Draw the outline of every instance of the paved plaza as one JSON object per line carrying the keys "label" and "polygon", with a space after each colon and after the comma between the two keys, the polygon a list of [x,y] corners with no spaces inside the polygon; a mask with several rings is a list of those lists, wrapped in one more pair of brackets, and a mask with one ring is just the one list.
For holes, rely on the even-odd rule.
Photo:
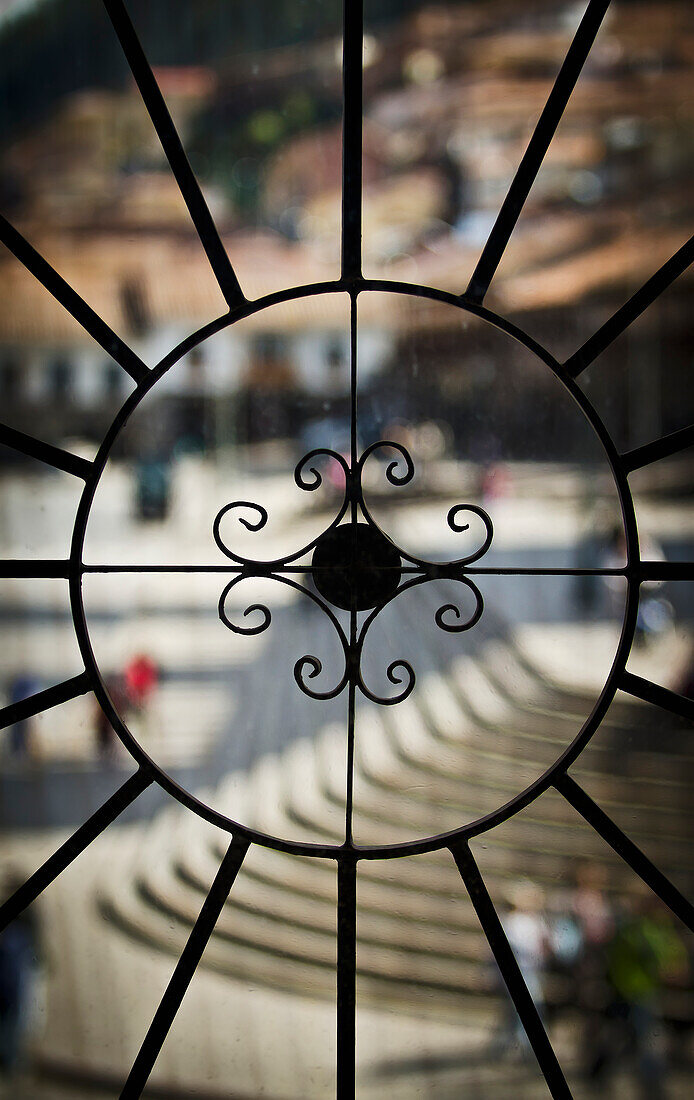
{"label": "paved plaza", "polygon": [[[590,620],[581,619],[575,577],[558,577],[529,588],[514,578],[484,579],[485,612],[473,632],[454,639],[433,627],[433,613],[442,601],[457,598],[453,581],[430,593],[421,585],[376,627],[369,675],[378,679],[390,659],[406,657],[417,671],[417,688],[399,707],[360,706],[357,716],[354,822],[358,843],[396,842],[455,827],[501,804],[539,776],[579,730],[608,672],[620,630],[608,595],[599,587]],[[107,666],[114,669],[136,651],[153,653],[162,677],[148,711],[132,725],[146,751],[181,782],[236,820],[289,839],[339,841],[345,814],[345,699],[316,704],[295,689],[291,666],[304,653],[328,654],[323,675],[330,675],[331,627],[323,615],[282,586],[260,581],[234,603],[238,613],[257,600],[272,601],[273,624],[256,638],[238,638],[216,616],[221,580],[180,573],[175,579],[127,574],[97,578],[91,599],[93,643]],[[153,797],[101,836],[36,903],[45,955],[36,991],[33,1048],[36,1075],[17,1084],[12,1100],[66,1100],[94,1084],[96,1098],[117,1094],[224,853],[224,835],[163,795]],[[331,861],[299,859],[253,845],[162,1051],[151,1082],[164,1095],[315,1100],[334,1093],[335,869]],[[501,1008],[488,951],[448,853],[361,865],[359,878],[359,1097],[433,1097],[538,1098],[546,1094],[532,1060],[500,1062],[488,1055]],[[655,729],[651,710],[621,695],[574,774],[629,833],[683,887],[691,880],[689,795],[694,760],[674,719]],[[4,813],[18,816],[2,845],[12,867],[29,874],[133,767],[122,750],[106,763],[95,758],[90,697],[58,707],[35,722],[30,760],[3,760]],[[531,875],[553,899],[570,887],[571,860],[588,858],[605,866],[613,892],[634,890],[634,877],[557,795],[548,794],[474,847],[497,905],[522,873]],[[5,582],[3,615],[14,642],[3,651],[0,670],[5,681],[21,667],[52,683],[77,672],[66,599],[59,582],[36,582],[31,596],[15,581]],[[220,505],[219,473],[210,476],[191,525],[176,512],[167,523],[143,528],[129,520],[129,483],[123,471],[120,497],[90,546],[90,560],[210,561],[209,518]],[[585,536],[585,518],[556,475],[555,524],[535,504],[529,472],[522,505],[500,502],[496,559],[571,568]],[[631,655],[629,669],[675,688],[690,667],[691,637],[683,604],[671,629]],[[550,1031],[577,1097],[584,1097],[577,1052],[576,1022],[558,984]],[[394,537],[430,553],[431,505],[411,501],[394,516]],[[669,529],[666,514],[657,517],[664,546],[683,547],[694,534],[681,519]],[[293,519],[288,532],[298,545],[325,517],[310,511]],[[254,487],[283,512],[281,479],[267,476]],[[46,827],[32,829],[24,808],[30,796]],[[673,1097],[688,1096],[686,1075],[677,1071]],[[619,1097],[632,1097],[632,1078],[621,1076]],[[671,1007],[674,1015],[692,1012],[686,997]],[[59,557],[66,550],[53,543],[40,553]],[[454,497],[439,502],[444,517]]]}

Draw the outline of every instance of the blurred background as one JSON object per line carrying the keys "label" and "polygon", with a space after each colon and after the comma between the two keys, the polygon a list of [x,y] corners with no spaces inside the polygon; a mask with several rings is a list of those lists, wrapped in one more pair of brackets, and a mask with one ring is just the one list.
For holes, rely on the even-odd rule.
{"label": "blurred background", "polygon": [[[321,657],[318,690],[337,684],[342,670],[334,627],[308,598],[273,580],[243,582],[225,605],[235,622],[258,600],[272,610],[270,628],[250,638],[226,630],[216,612],[226,574],[137,574],[130,565],[224,565],[211,533],[216,514],[235,499],[265,506],[269,522],[255,534],[228,514],[220,530],[230,549],[265,560],[293,553],[321,533],[338,511],[344,486],[338,464],[324,463],[315,493],[296,487],[293,467],[314,447],[349,452],[349,299],[330,293],[270,307],[209,337],[180,359],[143,401],[114,445],[89,518],[84,561],[125,568],[84,578],[91,645],[114,704],[146,752],[180,784],[232,818],[285,838],[341,842],[345,799],[345,699],[316,703],[297,691],[292,668],[305,653]],[[384,476],[393,452],[377,452],[365,466],[365,496],[375,520],[402,549],[448,561],[481,544],[481,527],[456,535],[445,522],[454,504],[483,505],[494,522],[494,542],[480,566],[600,570],[625,563],[619,504],[605,455],[582,411],[536,355],[491,325],[446,304],[382,292],[359,296],[358,325],[359,449],[386,437],[408,448],[416,468],[411,484],[395,488]],[[545,771],[579,732],[607,679],[620,635],[625,592],[615,577],[480,576],[485,613],[469,634],[440,632],[433,615],[445,602],[471,613],[472,593],[456,582],[430,582],[402,595],[376,619],[363,655],[366,683],[387,694],[389,663],[409,659],[418,677],[412,696],[397,707],[357,707],[354,837],[365,844],[408,840],[456,827],[502,805]],[[227,309],[102,4],[94,0],[0,2],[0,210],[150,367]],[[586,5],[540,0],[366,0],[364,50],[364,275],[464,291]],[[694,12],[687,0],[614,0],[484,302],[563,362],[692,235]],[[342,5],[335,0],[130,0],[127,6],[247,298],[340,275]],[[217,868],[225,838],[160,792],[148,791],[1,938],[0,1095],[51,1100],[118,1093]],[[550,793],[472,846],[576,1096],[683,1097],[691,1095],[694,1002],[691,937],[560,797]],[[546,1096],[454,865],[445,853],[359,867],[358,1021],[359,1097]],[[252,848],[155,1069],[156,1096],[324,1097],[334,1094],[335,867]],[[4,248],[0,253],[0,406],[4,423],[90,459],[134,383]],[[8,894],[120,785],[135,765],[89,694],[3,731],[0,753],[0,892]],[[690,723],[620,693],[572,774],[686,895],[693,891]],[[579,379],[621,451],[693,423],[691,275],[685,273]],[[16,702],[82,671],[65,580],[0,578],[0,705]],[[3,558],[67,558],[81,482],[0,446],[0,548]],[[691,583],[644,585],[629,670],[691,698],[694,691]],[[643,557],[691,562],[694,551],[694,467],[687,451],[631,475]]]}

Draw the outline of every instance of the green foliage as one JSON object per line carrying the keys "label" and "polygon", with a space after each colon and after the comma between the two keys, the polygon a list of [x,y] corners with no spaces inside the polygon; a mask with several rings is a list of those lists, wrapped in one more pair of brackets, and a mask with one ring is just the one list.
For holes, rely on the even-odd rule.
{"label": "green foliage", "polygon": [[[84,88],[127,88],[132,77],[101,0],[44,0],[0,24],[0,147],[53,115],[64,97]],[[262,75],[262,59],[269,51],[339,38],[342,31],[342,0],[127,0],[127,8],[152,66],[207,65],[221,73],[233,71],[234,59],[257,54]],[[256,100],[253,86],[235,102],[213,102],[194,122],[186,143],[194,171],[222,186],[237,208],[247,213],[256,212],[263,166],[279,146],[299,132],[336,119],[340,116],[339,83],[329,92],[306,75],[305,86],[288,88],[284,81],[269,86]],[[421,6],[426,0],[367,0],[368,23],[385,23]]]}
{"label": "green foliage", "polygon": [[[0,131],[3,143],[28,125],[50,114],[62,97],[81,88],[119,86],[128,79],[128,71],[116,37],[100,0],[47,0],[0,24]],[[338,0],[129,0],[128,9],[152,65],[221,65],[239,55],[317,40],[340,32],[341,6]]]}
{"label": "green foliage", "polygon": [[[48,115],[61,97],[82,88],[119,86],[129,75],[116,38],[100,0],[45,0],[0,23],[0,141],[4,142],[28,124]],[[129,0],[127,7],[152,65],[210,65],[218,67],[248,53],[313,42],[341,34],[342,0]],[[370,24],[387,22],[423,5],[424,0],[367,0],[367,17]]]}

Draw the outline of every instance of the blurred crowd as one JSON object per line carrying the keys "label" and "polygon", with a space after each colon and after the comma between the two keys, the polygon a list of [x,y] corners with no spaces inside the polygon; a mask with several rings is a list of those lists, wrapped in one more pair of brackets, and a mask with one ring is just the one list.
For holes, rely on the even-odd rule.
{"label": "blurred crowd", "polygon": [[[692,1025],[689,991],[693,965],[671,913],[643,883],[630,893],[609,894],[606,868],[596,863],[579,864],[572,889],[549,898],[535,882],[519,882],[509,891],[508,904],[502,923],[529,991],[542,1017],[550,1024],[563,1014],[578,1022],[577,1052],[580,1070],[586,1082],[603,1092],[616,1072],[631,1072],[644,1100],[660,1100],[666,1096],[669,1073],[678,1059],[685,1058],[682,1043]],[[493,1042],[494,1056],[529,1054],[529,1043],[510,1000],[505,1000]]]}
{"label": "blurred crowd", "polygon": [[[130,714],[137,713],[143,720],[141,724],[146,735],[150,717],[150,704],[159,682],[160,672],[156,663],[147,653],[139,653],[129,660],[122,673],[113,674],[106,681],[105,685],[114,709],[121,718],[127,721]],[[94,730],[97,755],[106,762],[114,756],[117,748],[117,738],[112,724],[105,710],[95,700],[94,715]]]}
{"label": "blurred crowd", "polygon": [[[145,653],[138,653],[129,659],[122,670],[111,674],[106,678],[105,686],[115,711],[126,721],[135,713],[138,717],[140,730],[147,735],[151,721],[151,704],[160,680],[160,669],[151,656]],[[104,763],[114,760],[117,750],[117,738],[112,724],[106,712],[95,698],[92,713],[93,744],[96,759]],[[15,761],[31,759],[36,753],[32,733],[32,717],[22,717],[10,727],[6,747],[6,754]],[[9,687],[10,704],[18,704],[46,686],[35,677],[20,671],[12,680]]]}

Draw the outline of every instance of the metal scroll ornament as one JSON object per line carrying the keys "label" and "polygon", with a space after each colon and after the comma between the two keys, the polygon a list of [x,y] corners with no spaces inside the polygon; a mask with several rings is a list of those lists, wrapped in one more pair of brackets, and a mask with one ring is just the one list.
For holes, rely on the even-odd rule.
{"label": "metal scroll ornament", "polygon": [[[385,674],[397,690],[390,697],[377,694],[366,684],[362,672],[362,654],[368,630],[383,608],[405,590],[439,578],[453,580],[464,586],[475,597],[473,613],[465,615],[456,601],[438,607],[433,618],[440,629],[453,634],[469,630],[479,621],[484,609],[483,597],[464,569],[487,553],[493,538],[492,520],[484,509],[473,504],[456,504],[447,513],[447,526],[457,534],[469,530],[470,524],[460,520],[465,513],[479,517],[484,527],[484,540],[475,551],[449,562],[430,561],[414,556],[396,544],[376,523],[363,497],[363,466],[375,452],[395,452],[385,466],[385,477],[393,487],[403,487],[413,480],[415,468],[407,449],[395,441],[382,440],[367,447],[352,469],[343,455],[330,449],[316,448],[304,456],[296,466],[293,477],[298,487],[308,493],[317,490],[323,482],[318,460],[338,463],[345,477],[345,490],[338,512],[328,527],[308,544],[281,558],[263,560],[246,557],[231,549],[221,536],[221,521],[231,513],[247,531],[259,532],[268,524],[267,509],[252,501],[236,500],[223,507],[214,519],[213,532],[216,545],[236,566],[236,574],[222,592],[218,603],[219,617],[227,628],[240,635],[256,635],[268,629],[272,618],[270,610],[264,603],[252,603],[233,616],[226,610],[229,594],[250,578],[266,577],[293,588],[317,605],[331,621],[344,653],[344,669],[336,685],[320,689],[312,684],[324,669],[319,657],[307,653],[294,664],[294,677],[301,690],[312,699],[325,700],[337,697],[351,683],[375,704],[394,705],[408,698],[415,685],[415,671],[405,659],[391,660]],[[332,607],[350,611],[349,633],[344,629]],[[312,577],[315,592],[288,573]],[[311,563],[297,568],[297,564],[311,554]],[[358,613],[367,613],[359,623]]]}

